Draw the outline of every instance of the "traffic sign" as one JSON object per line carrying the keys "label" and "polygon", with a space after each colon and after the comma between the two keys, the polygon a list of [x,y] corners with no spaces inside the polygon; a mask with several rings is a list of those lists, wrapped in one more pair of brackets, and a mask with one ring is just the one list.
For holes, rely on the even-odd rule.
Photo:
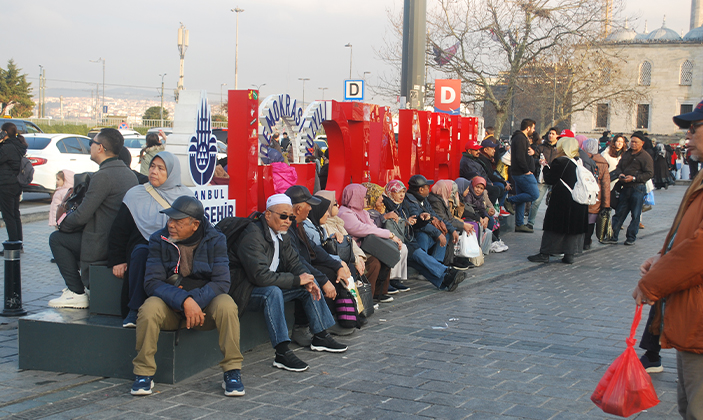
{"label": "traffic sign", "polygon": [[345,80],[345,95],[344,97],[345,101],[352,101],[354,100],[363,101],[364,97],[364,80]]}
{"label": "traffic sign", "polygon": [[129,124],[123,121],[119,124],[118,129],[125,129],[125,130],[129,129]]}
{"label": "traffic sign", "polygon": [[103,111],[101,112],[106,113],[108,112],[108,106],[103,106]]}

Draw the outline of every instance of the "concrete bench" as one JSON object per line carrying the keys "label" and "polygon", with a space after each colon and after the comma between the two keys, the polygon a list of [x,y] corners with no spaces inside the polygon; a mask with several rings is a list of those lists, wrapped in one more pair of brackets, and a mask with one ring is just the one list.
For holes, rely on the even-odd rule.
{"label": "concrete bench", "polygon": [[[50,309],[19,319],[18,333],[19,339],[19,368],[62,372],[129,379],[133,379],[132,360],[136,355],[136,337],[134,329],[122,328],[122,320],[120,312],[120,297],[123,280],[115,278],[109,268],[102,266],[91,266],[91,304],[89,310],[75,309]],[[173,383],[180,381],[217,364],[223,358],[219,348],[217,331],[199,331],[182,329],[177,331],[162,331],[158,341],[156,382]],[[240,349],[244,352],[262,344],[270,345],[268,333],[262,312],[245,312],[240,319]],[[294,307],[291,301],[286,306],[286,318],[292,329]]]}

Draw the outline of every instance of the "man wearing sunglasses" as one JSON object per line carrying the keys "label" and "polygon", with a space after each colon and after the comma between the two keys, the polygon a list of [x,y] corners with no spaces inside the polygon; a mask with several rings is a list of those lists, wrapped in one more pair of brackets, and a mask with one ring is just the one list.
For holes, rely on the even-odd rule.
{"label": "man wearing sunglasses", "polygon": [[271,343],[275,350],[274,367],[297,372],[308,370],[308,365],[297,357],[288,347],[290,340],[284,310],[284,302],[295,300],[300,300],[308,319],[310,330],[314,335],[310,349],[317,351],[344,352],[348,348],[335,341],[326,330],[334,325],[335,321],[322,296],[321,291],[314,277],[296,252],[287,233],[295,219],[291,198],[284,194],[275,194],[268,198],[265,213],[247,226],[238,239],[236,250],[237,260],[231,273],[232,286],[229,293],[238,305],[241,316],[242,311],[263,311]]}
{"label": "man wearing sunglasses", "polygon": [[[658,354],[659,341],[662,348],[675,348],[678,378],[677,393],[679,414],[686,419],[703,419],[703,334],[701,334],[703,323],[703,260],[700,255],[703,250],[703,236],[700,232],[703,221],[703,173],[699,173],[687,189],[669,232],[659,253],[645,261],[640,268],[642,277],[632,295],[637,303],[656,305],[650,311],[650,318],[644,334],[651,333]],[[674,117],[674,123],[684,129],[688,129],[686,138],[693,157],[699,160],[703,157],[703,101],[691,112]],[[641,360],[646,367],[658,367],[657,371],[663,371],[659,355],[650,353],[653,349],[649,348]],[[649,356],[654,356],[655,360],[642,360]],[[658,303],[665,298],[665,304]]]}
{"label": "man wearing sunglasses", "polygon": [[124,138],[118,130],[104,127],[90,144],[91,159],[99,165],[99,170],[91,176],[89,185],[83,200],[76,210],[67,215],[59,224],[59,230],[50,235],[49,244],[60,272],[66,284],[61,296],[49,301],[49,306],[56,308],[89,308],[89,298],[86,292],[89,288],[89,266],[94,263],[106,262],[108,254],[108,239],[111,228],[126,192],[137,184],[137,179],[130,169],[117,157],[124,144]]}

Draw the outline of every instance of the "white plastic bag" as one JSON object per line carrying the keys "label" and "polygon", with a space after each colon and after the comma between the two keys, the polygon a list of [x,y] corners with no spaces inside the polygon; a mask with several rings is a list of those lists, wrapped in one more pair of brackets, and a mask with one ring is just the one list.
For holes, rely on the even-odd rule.
{"label": "white plastic bag", "polygon": [[463,232],[458,241],[457,246],[456,255],[460,257],[471,258],[477,257],[482,254],[481,248],[478,243],[477,237],[475,232],[470,234],[470,235],[465,232]]}

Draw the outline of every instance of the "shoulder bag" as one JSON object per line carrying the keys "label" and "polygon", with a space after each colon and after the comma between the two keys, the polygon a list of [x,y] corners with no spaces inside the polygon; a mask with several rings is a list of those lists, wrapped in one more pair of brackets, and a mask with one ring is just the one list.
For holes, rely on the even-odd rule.
{"label": "shoulder bag", "polygon": [[372,234],[370,234],[364,238],[361,245],[361,249],[367,253],[375,257],[382,263],[389,267],[394,267],[400,260],[400,251],[396,243],[390,239],[382,238]]}

